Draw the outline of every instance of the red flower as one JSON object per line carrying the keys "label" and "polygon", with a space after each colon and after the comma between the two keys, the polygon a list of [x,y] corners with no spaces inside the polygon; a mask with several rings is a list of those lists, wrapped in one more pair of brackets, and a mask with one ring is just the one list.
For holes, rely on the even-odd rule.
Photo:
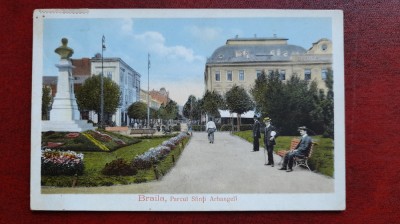
{"label": "red flower", "polygon": [[71,138],[76,138],[81,134],[77,132],[71,132],[73,133],[69,133],[64,137]]}
{"label": "red flower", "polygon": [[48,142],[47,145],[48,148],[55,148],[60,146],[64,144],[65,143],[55,142]]}

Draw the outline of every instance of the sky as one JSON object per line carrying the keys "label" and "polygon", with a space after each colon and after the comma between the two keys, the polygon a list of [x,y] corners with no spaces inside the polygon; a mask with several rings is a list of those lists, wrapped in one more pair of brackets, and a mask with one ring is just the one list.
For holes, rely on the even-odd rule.
{"label": "sky", "polygon": [[[164,86],[169,93],[171,99],[182,105],[187,101],[190,94],[199,98],[203,96],[205,88],[204,81],[204,71],[206,61],[218,47],[225,45],[227,39],[234,38],[237,34],[239,38],[264,37],[276,37],[288,38],[288,44],[297,45],[309,50],[313,43],[322,38],[332,39],[332,23],[331,18],[269,18],[258,17],[256,18],[123,18],[119,19],[115,18],[108,19],[82,18],[74,19],[52,18],[44,20],[43,37],[43,76],[55,76],[59,73],[55,65],[59,60],[59,56],[53,51],[61,45],[61,39],[65,37],[69,40],[68,46],[74,50],[73,59],[90,58],[101,51],[102,36],[105,36],[106,51],[104,51],[104,57],[119,57],[131,67],[141,74],[141,88],[147,91],[149,77],[150,89],[158,90]],[[149,53],[151,65],[148,76],[147,62]]]}

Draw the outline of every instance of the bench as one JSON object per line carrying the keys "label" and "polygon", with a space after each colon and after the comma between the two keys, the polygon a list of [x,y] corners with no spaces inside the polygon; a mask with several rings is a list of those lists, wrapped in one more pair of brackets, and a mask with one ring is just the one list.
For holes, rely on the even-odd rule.
{"label": "bench", "polygon": [[279,150],[275,153],[281,157],[280,163],[279,161],[278,165],[282,164],[283,160],[285,156],[289,151],[294,150],[299,143],[300,143],[300,139],[298,138],[294,138],[291,140],[291,144],[289,149],[288,150],[284,149],[286,150]]}
{"label": "bench", "polygon": [[148,134],[154,135],[152,134],[156,133],[156,129],[131,129],[130,134],[139,134],[144,135],[142,134],[150,135]]}
{"label": "bench", "polygon": [[128,133],[129,128],[126,126],[117,126],[113,127],[106,127],[105,130],[111,132],[127,133]]}
{"label": "bench", "polygon": [[[303,166],[307,168],[311,171],[310,167],[308,165],[308,160],[311,156],[313,151],[314,146],[318,144],[316,142],[312,142],[309,153],[307,156],[303,157],[295,157],[294,159],[295,167],[299,166]],[[279,150],[275,153],[281,157],[281,161],[277,164],[282,164],[283,161],[285,156],[289,151],[294,150],[299,143],[300,143],[300,139],[298,138],[293,138],[291,141],[290,149],[288,150]]]}

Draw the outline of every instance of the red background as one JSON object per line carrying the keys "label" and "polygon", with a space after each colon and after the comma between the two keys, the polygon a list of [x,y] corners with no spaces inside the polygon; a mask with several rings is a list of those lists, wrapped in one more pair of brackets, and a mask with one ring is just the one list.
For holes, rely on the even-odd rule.
{"label": "red background", "polygon": [[[290,1],[276,0],[267,2],[260,0],[253,1],[243,0],[204,0],[200,1],[188,0],[156,1],[122,0],[103,3],[98,0],[83,0],[28,1],[18,0],[6,2],[2,0],[0,4],[1,19],[0,52],[0,93],[1,97],[0,110],[1,117],[0,178],[1,187],[0,194],[0,223],[117,223],[121,222],[138,223],[227,223],[302,222],[317,223],[392,223],[399,222],[400,194],[400,157],[395,151],[399,149],[400,97],[400,4],[398,0],[374,1],[349,1],[341,0],[321,1],[298,0]],[[342,212],[179,212],[30,212],[30,133],[32,46],[33,10],[39,8],[261,8],[284,9],[340,9],[344,10],[346,138],[346,180],[347,210]]]}

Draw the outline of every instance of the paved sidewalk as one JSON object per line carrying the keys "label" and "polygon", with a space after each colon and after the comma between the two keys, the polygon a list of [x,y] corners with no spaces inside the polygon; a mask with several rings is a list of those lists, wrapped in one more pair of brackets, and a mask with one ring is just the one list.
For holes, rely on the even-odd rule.
{"label": "paved sidewalk", "polygon": [[[328,193],[334,191],[334,179],[307,170],[299,167],[295,168],[293,172],[288,173],[284,171],[280,171],[278,164],[274,167],[264,165],[264,153],[262,148],[257,152],[251,152],[253,146],[248,142],[227,132],[215,132],[215,144],[208,143],[206,132],[194,132],[190,141],[183,152],[176,165],[169,173],[160,180],[146,183],[106,187],[79,188],[62,188],[42,187],[42,193],[159,193],[272,193]],[[275,155],[274,159],[276,164],[280,161],[280,157]]]}

